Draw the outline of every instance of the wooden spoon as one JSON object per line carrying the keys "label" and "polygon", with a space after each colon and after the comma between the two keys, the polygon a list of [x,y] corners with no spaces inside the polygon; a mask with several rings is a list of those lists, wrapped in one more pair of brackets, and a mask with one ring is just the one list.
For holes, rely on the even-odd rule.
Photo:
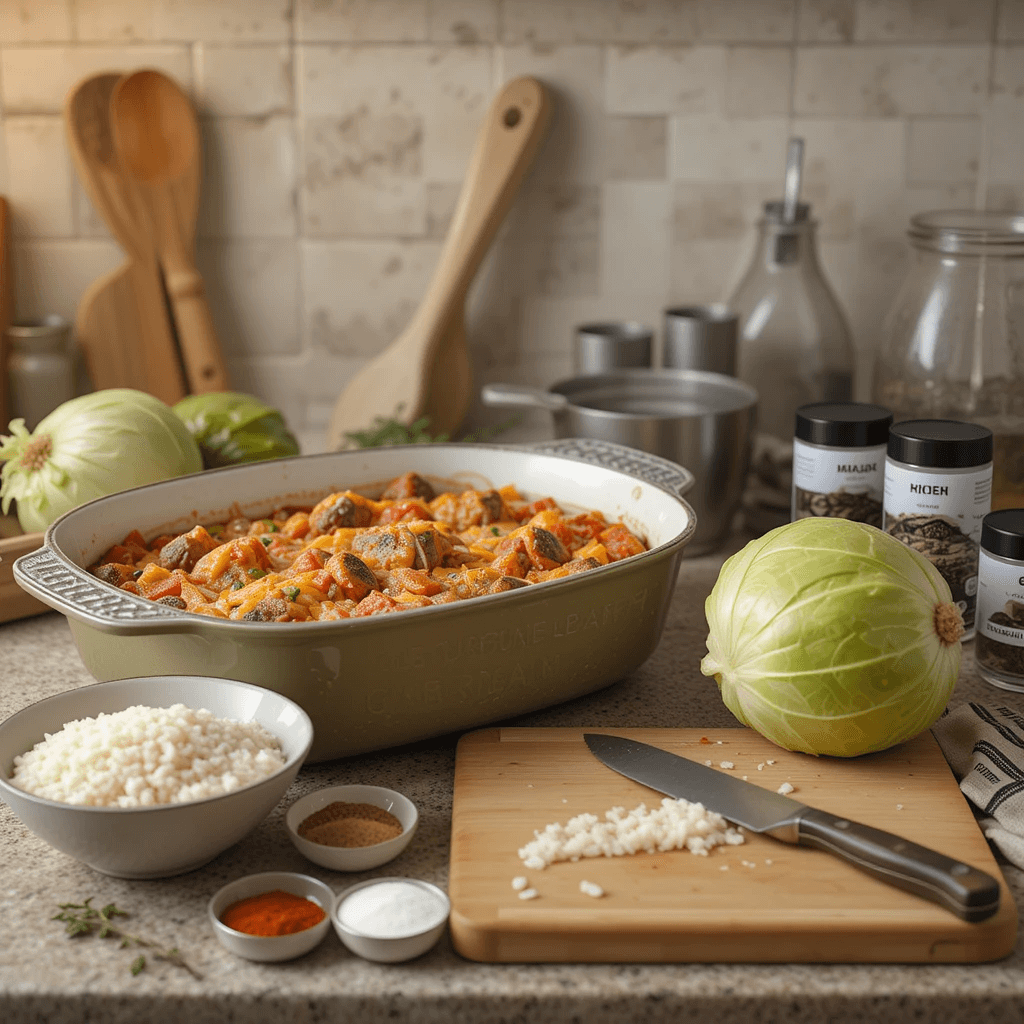
{"label": "wooden spoon", "polygon": [[471,398],[471,374],[465,334],[464,305],[469,286],[541,143],[550,117],[550,102],[542,83],[530,77],[520,77],[506,84],[491,105],[481,129],[448,234],[429,287],[409,325],[390,346],[357,373],[336,401],[328,433],[328,444],[333,449],[347,446],[347,433],[372,427],[375,417],[396,418],[408,424],[425,415],[429,416],[431,433],[451,432],[462,422]]}
{"label": "wooden spoon", "polygon": [[152,232],[175,322],[189,386],[194,393],[229,390],[227,373],[206,298],[203,280],[195,266],[194,249],[195,216],[187,207],[187,183],[197,175],[200,161],[199,127],[191,102],[174,81],[156,70],[142,70],[122,77],[115,86],[110,100],[110,117],[115,151],[125,176],[136,183],[148,230]]}
{"label": "wooden spoon", "polygon": [[[121,75],[107,72],[83,79],[68,95],[64,110],[65,126],[74,163],[89,198],[127,254],[130,262],[95,282],[80,302],[76,325],[76,338],[81,347],[93,383],[97,388],[136,387],[172,405],[188,392],[165,302],[155,248],[147,232],[133,183],[122,177],[114,150],[109,119],[110,97]],[[198,204],[198,178],[190,185]],[[94,313],[102,305],[103,315]],[[116,277],[117,287],[109,286]]]}

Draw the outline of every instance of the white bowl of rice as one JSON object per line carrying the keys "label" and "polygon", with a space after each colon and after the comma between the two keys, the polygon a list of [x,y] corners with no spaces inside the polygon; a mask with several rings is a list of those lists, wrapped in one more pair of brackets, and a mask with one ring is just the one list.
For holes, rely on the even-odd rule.
{"label": "white bowl of rice", "polygon": [[157,676],[109,681],[66,691],[35,703],[0,723],[0,796],[27,827],[54,848],[109,876],[142,879],[169,877],[199,868],[252,831],[280,801],[308,754],[313,740],[312,722],[300,706],[274,691],[240,681],[199,676]]}

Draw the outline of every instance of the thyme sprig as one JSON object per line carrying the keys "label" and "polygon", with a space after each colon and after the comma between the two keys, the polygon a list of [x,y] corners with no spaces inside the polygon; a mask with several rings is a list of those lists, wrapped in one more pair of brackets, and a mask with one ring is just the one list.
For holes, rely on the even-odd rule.
{"label": "thyme sprig", "polygon": [[[94,897],[89,897],[82,903],[63,903],[58,905],[61,912],[50,919],[65,922],[65,931],[71,938],[97,933],[100,938],[120,939],[119,948],[149,948],[154,959],[166,961],[185,970],[199,981],[204,977],[187,962],[177,948],[161,948],[158,944],[126,930],[113,919],[130,917],[129,912],[119,909],[113,902],[97,910],[91,904]],[[136,976],[146,967],[146,957],[141,952],[130,964],[131,975]]]}

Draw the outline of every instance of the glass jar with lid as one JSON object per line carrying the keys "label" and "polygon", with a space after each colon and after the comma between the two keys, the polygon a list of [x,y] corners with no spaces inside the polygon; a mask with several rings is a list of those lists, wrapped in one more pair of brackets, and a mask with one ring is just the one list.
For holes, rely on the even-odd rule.
{"label": "glass jar with lid", "polygon": [[937,211],[913,216],[908,234],[913,248],[912,263],[883,327],[875,361],[872,391],[873,400],[892,410],[897,419],[964,419],[987,427],[994,434],[992,509],[1024,506],[1024,213]]}

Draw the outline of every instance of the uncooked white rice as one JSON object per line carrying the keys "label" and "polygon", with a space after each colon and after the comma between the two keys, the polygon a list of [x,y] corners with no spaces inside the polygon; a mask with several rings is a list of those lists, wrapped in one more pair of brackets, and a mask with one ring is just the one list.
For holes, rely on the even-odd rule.
{"label": "uncooked white rice", "polygon": [[596,815],[585,813],[570,819],[564,826],[560,823],[548,824],[543,831],[534,831],[535,838],[517,852],[528,869],[539,870],[552,863],[589,857],[629,855],[642,851],[651,853],[685,848],[692,853],[706,856],[709,850],[719,845],[738,845],[744,842],[744,835],[715,812],[706,810],[701,804],[664,797],[659,808],[649,812],[644,803],[627,813],[621,806],[605,812],[606,821],[600,822]]}
{"label": "uncooked white rice", "polygon": [[193,710],[180,703],[164,709],[137,705],[122,711],[69,722],[58,732],[46,735],[32,750],[16,757],[11,781],[26,792],[62,803],[102,807],[143,807],[188,802],[220,795],[263,779],[283,768],[286,760],[277,738],[257,722],[241,722],[217,718],[207,709]]}

